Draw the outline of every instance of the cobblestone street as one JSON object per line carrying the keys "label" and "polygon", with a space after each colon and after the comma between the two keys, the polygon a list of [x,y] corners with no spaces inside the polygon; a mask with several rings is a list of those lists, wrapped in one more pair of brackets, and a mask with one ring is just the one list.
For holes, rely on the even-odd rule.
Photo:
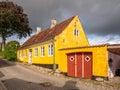
{"label": "cobblestone street", "polygon": [[[108,81],[106,85],[103,84],[106,82],[97,82],[89,79],[83,80],[85,79],[77,79],[66,77],[58,77],[53,75],[49,75],[42,73],[38,72],[37,70],[33,70],[25,67],[19,64],[14,63],[6,61],[7,60],[0,59],[0,90],[120,90],[120,88],[115,86],[112,83],[110,87],[108,87],[109,82]],[[119,83],[117,83],[117,86],[119,86]]]}

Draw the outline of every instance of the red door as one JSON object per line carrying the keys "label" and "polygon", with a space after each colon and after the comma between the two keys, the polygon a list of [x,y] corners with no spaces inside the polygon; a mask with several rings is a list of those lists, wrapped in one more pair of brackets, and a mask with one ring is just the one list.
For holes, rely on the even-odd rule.
{"label": "red door", "polygon": [[92,53],[90,52],[85,52],[84,55],[84,78],[91,78],[92,76]]}
{"label": "red door", "polygon": [[76,69],[77,73],[77,77],[82,77],[82,53],[78,53],[76,54],[77,56],[76,60],[77,58],[77,71]]}
{"label": "red door", "polygon": [[71,54],[67,54],[67,58],[68,62],[67,60],[68,64],[68,66],[67,64],[68,68],[68,76],[75,76],[75,54],[73,53]]}
{"label": "red door", "polygon": [[68,76],[80,77],[85,78],[91,78],[92,76],[92,53],[90,52],[80,52],[78,53],[73,53],[67,54],[68,66]]}

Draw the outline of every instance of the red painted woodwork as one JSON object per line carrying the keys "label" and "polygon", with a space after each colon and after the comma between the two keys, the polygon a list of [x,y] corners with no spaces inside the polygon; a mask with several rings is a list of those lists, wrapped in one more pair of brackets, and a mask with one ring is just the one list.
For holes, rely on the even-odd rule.
{"label": "red painted woodwork", "polygon": [[[92,76],[92,53],[90,52],[85,52],[84,55],[84,78],[91,78]],[[87,58],[88,60],[86,60]],[[89,58],[90,59],[88,59],[88,58]]]}
{"label": "red painted woodwork", "polygon": [[76,69],[77,73],[77,77],[82,77],[82,53],[78,53],[76,54],[77,58],[77,71]]}
{"label": "red painted woodwork", "polygon": [[[67,54],[68,68],[68,76],[80,77],[87,78],[91,78],[92,76],[92,53],[90,52],[86,52],[82,53],[84,52],[81,52],[77,53],[73,53]],[[71,58],[74,58],[74,60],[71,60]]]}
{"label": "red painted woodwork", "polygon": [[73,53],[74,54],[69,54],[67,55],[68,65],[68,76],[75,76],[75,60],[71,61],[70,58],[73,58],[71,57],[75,58],[75,54]]}

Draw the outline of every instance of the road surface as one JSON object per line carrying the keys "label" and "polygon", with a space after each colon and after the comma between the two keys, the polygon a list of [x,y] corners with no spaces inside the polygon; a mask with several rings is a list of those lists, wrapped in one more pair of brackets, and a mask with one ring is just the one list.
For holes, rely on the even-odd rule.
{"label": "road surface", "polygon": [[5,86],[8,90],[79,90],[77,86],[76,88],[76,82],[69,80],[62,79],[57,77],[52,77],[52,76],[37,72],[30,69],[29,69],[17,64],[14,64],[5,60],[2,60],[0,57],[0,79]]}
{"label": "road surface", "polygon": [[[81,79],[77,79],[80,81],[76,81],[76,78],[75,80],[66,78],[62,78],[51,75],[41,73],[36,70],[33,70],[29,68],[27,68],[19,64],[17,64],[9,62],[8,61],[1,58],[0,59],[0,90],[120,90],[120,87],[116,87],[116,86],[120,86],[120,84],[115,82],[115,84],[109,83],[111,84],[106,86],[105,82],[96,82],[92,80],[88,79],[89,80]],[[120,80],[115,80],[118,81]]]}

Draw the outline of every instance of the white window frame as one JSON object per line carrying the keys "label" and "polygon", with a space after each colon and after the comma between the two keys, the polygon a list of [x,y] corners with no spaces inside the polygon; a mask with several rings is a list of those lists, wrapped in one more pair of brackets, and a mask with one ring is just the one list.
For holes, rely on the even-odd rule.
{"label": "white window frame", "polygon": [[45,47],[43,46],[41,46],[40,51],[41,53],[40,54],[42,57],[45,56]]}
{"label": "white window frame", "polygon": [[79,31],[76,29],[74,29],[74,36],[78,36],[79,35]]}
{"label": "white window frame", "polygon": [[38,48],[35,48],[34,51],[34,56],[38,56]]}
{"label": "white window frame", "polygon": [[27,56],[27,50],[24,50],[24,54],[22,55]]}
{"label": "white window frame", "polygon": [[21,54],[19,50],[18,55],[20,58],[21,56]]}
{"label": "white window frame", "polygon": [[20,51],[20,57],[22,57],[22,51]]}
{"label": "white window frame", "polygon": [[49,44],[51,45],[48,45],[48,56],[53,56],[54,52],[54,48],[53,44]]}
{"label": "white window frame", "polygon": [[23,58],[24,54],[24,51],[22,49],[22,54],[21,54]]}

